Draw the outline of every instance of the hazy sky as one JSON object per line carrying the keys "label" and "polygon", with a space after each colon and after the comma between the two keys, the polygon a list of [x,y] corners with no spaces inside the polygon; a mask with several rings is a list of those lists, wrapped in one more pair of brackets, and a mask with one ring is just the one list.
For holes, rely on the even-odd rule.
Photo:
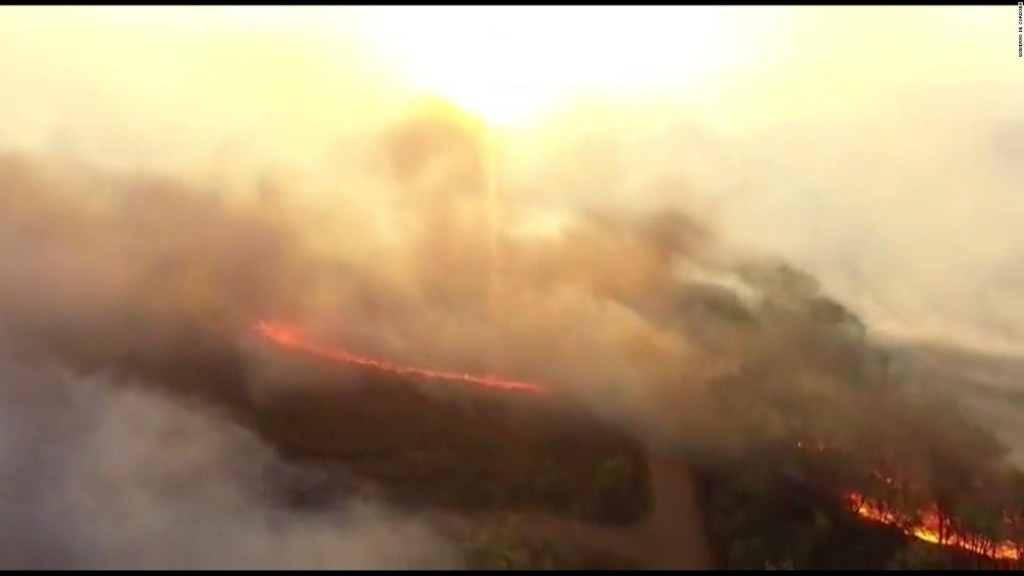
{"label": "hazy sky", "polygon": [[[0,144],[11,148],[59,154],[120,166],[157,165],[189,173],[224,173],[247,163],[324,162],[330,150],[358,145],[359,135],[379,124],[416,91],[432,90],[490,118],[511,148],[502,176],[516,183],[549,176],[550,166],[557,165],[566,180],[538,197],[542,205],[679,203],[705,211],[731,243],[782,253],[806,267],[881,330],[1024,350],[1024,231],[1024,197],[1017,192],[1024,173],[1024,61],[1017,56],[1016,7],[455,8],[0,8],[0,112]],[[581,142],[605,144],[610,155],[582,154]]]}

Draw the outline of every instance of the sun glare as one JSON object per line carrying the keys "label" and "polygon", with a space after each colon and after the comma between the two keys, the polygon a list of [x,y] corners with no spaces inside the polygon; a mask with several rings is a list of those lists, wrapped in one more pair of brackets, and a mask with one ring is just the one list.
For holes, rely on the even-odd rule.
{"label": "sun glare", "polygon": [[[360,7],[189,7],[81,8],[73,13],[78,16],[97,16],[106,23],[208,33],[221,24],[232,30],[281,34],[315,45],[337,45],[338,52],[351,51],[353,41],[363,46],[372,57],[375,74],[385,83],[415,94],[445,99],[495,125],[507,128],[527,122],[579,97],[631,98],[649,94],[683,93],[707,82],[711,73],[727,59],[733,43],[725,42],[724,10],[718,7],[535,7],[389,6]],[[35,10],[42,15],[53,11]]]}
{"label": "sun glare", "polygon": [[362,24],[371,42],[401,70],[410,86],[417,92],[445,98],[492,123],[508,126],[526,121],[577,96],[631,97],[642,93],[691,87],[706,76],[718,52],[723,48],[721,13],[714,7],[618,8],[606,7],[378,7],[365,9]]}

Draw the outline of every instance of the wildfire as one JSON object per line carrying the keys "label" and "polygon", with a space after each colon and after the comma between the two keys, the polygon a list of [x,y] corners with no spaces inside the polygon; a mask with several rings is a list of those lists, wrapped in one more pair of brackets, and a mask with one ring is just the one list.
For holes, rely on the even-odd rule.
{"label": "wildfire", "polygon": [[465,373],[442,371],[405,365],[390,361],[355,354],[346,350],[328,348],[306,340],[299,331],[274,322],[261,321],[255,326],[256,333],[267,340],[283,347],[303,352],[332,362],[363,367],[405,376],[447,381],[489,388],[509,390],[536,394],[545,393],[546,389],[531,383],[500,378],[492,375],[481,376]]}
{"label": "wildfire", "polygon": [[[977,535],[957,534],[948,521],[943,522],[942,516],[934,504],[921,512],[919,522],[909,522],[907,518],[859,493],[848,491],[843,493],[843,497],[852,512],[866,520],[899,528],[904,533],[919,540],[945,546],[954,547],[998,560],[1021,561],[1024,557],[1021,547],[1010,541],[995,542]],[[798,449],[822,453],[828,449],[828,445],[821,441],[798,439],[795,444]],[[871,473],[877,480],[891,487],[899,485],[895,479],[877,470]]]}
{"label": "wildfire", "polygon": [[981,537],[966,537],[955,533],[948,526],[944,531],[940,515],[933,507],[923,512],[920,522],[908,527],[898,515],[875,504],[865,497],[856,493],[847,493],[846,498],[852,511],[862,518],[887,525],[900,527],[904,533],[920,540],[941,545],[959,548],[995,559],[1020,561],[1022,556],[1017,546],[1010,542],[993,542]]}

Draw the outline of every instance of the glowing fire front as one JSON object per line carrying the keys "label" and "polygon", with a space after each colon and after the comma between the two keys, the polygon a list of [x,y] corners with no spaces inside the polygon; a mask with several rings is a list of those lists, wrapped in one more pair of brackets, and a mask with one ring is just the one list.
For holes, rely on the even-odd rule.
{"label": "glowing fire front", "polygon": [[436,370],[405,365],[386,360],[358,355],[342,349],[328,348],[307,340],[299,331],[276,323],[263,321],[258,323],[255,329],[258,335],[279,346],[303,352],[322,359],[337,363],[368,368],[403,376],[447,381],[487,388],[500,389],[537,394],[548,392],[545,388],[531,383],[505,379],[489,375],[480,376],[463,373]]}
{"label": "glowing fire front", "polygon": [[957,534],[948,527],[943,531],[940,513],[933,508],[923,511],[920,521],[912,526],[906,526],[896,514],[873,503],[861,495],[854,493],[847,493],[846,498],[852,511],[861,517],[876,522],[893,526],[901,526],[905,533],[923,541],[959,548],[995,559],[1020,561],[1022,557],[1019,548],[1012,542],[1003,542],[995,543],[979,537],[968,538]]}
{"label": "glowing fire front", "polygon": [[[926,509],[920,510],[912,519],[862,494],[851,491],[843,491],[842,496],[845,503],[852,512],[865,520],[897,528],[907,535],[920,540],[944,546],[954,547],[997,560],[1007,560],[1021,562],[1024,558],[1023,547],[1011,541],[996,542],[980,536],[957,533],[949,518],[944,523],[942,515],[934,503]],[[820,440],[799,439],[794,443],[799,450],[821,454],[828,452],[828,445]],[[891,488],[899,485],[895,479],[879,471],[875,471],[871,474],[878,480]]]}

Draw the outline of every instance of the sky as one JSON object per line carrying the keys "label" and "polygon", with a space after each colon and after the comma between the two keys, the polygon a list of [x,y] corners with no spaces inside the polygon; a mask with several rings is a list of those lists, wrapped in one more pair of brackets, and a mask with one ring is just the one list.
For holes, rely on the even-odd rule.
{"label": "sky", "polygon": [[212,7],[61,8],[9,7],[1,9],[0,145],[9,150],[57,156],[124,169],[151,167],[194,177],[246,180],[272,165],[330,172],[339,155],[360,147],[363,137],[426,93],[443,97],[484,118],[503,147],[499,176],[511,199],[554,214],[580,206],[623,207],[677,205],[699,212],[732,245],[785,256],[812,273],[884,335],[935,339],[990,350],[1024,352],[1024,231],[1024,198],[1017,191],[1024,174],[1024,61],[1016,55],[1016,7],[564,7],[466,8]]}

